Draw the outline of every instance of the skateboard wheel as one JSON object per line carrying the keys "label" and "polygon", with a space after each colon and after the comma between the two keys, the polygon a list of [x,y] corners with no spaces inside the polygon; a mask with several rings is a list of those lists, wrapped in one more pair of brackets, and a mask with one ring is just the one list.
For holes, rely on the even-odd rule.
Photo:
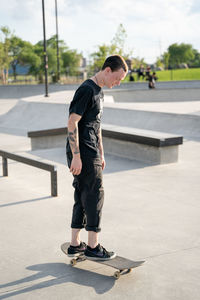
{"label": "skateboard wheel", "polygon": [[120,272],[118,271],[117,270],[114,274],[114,278],[117,279],[121,278],[120,277]]}
{"label": "skateboard wheel", "polygon": [[77,262],[76,263],[76,259],[72,259],[70,262],[72,266],[75,266]]}
{"label": "skateboard wheel", "polygon": [[133,269],[129,269],[128,268],[127,273],[130,273],[132,270]]}

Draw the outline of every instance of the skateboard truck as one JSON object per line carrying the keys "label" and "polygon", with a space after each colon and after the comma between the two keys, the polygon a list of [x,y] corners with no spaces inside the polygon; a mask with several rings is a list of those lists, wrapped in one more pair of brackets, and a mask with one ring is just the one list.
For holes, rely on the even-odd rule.
{"label": "skateboard truck", "polygon": [[[128,269],[124,269],[116,271],[115,271],[113,275],[115,279],[119,279],[121,275],[126,274],[131,272],[133,270],[130,268]],[[70,263],[73,268],[77,263],[78,262],[83,261],[87,259],[84,255],[81,255],[77,257],[70,260]],[[104,261],[95,261],[101,263]]]}
{"label": "skateboard truck", "polygon": [[129,273],[133,270],[130,268],[131,269],[123,270],[125,269],[117,271],[116,271],[113,276],[114,276],[115,279],[119,279],[121,275]]}
{"label": "skateboard truck", "polygon": [[70,260],[70,262],[71,266],[75,266],[77,263],[78,262],[86,260],[86,257],[84,255],[81,255],[77,256],[77,257]]}

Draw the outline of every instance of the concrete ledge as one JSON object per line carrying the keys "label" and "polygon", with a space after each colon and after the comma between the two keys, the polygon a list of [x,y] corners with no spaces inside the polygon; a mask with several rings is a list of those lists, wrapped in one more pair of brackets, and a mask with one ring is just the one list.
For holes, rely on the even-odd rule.
{"label": "concrete ledge", "polygon": [[28,137],[34,138],[37,137],[44,137],[60,135],[66,135],[68,131],[66,126],[62,128],[49,129],[45,130],[33,131],[28,132]]}
{"label": "concrete ledge", "polygon": [[61,147],[65,147],[66,139],[68,131],[67,127],[65,127],[61,128],[49,129],[45,130],[33,131],[28,132],[28,137],[32,138],[31,139],[31,146],[32,150],[45,149]]}
{"label": "concrete ledge", "polygon": [[102,127],[102,132],[104,137],[120,140],[128,142],[132,142],[136,143],[158,147],[163,147],[182,144],[183,142],[183,138],[184,137],[171,134],[160,132],[129,127],[112,125],[108,124],[103,124]]}
{"label": "concrete ledge", "polygon": [[156,164],[160,164],[173,163],[178,161],[178,149],[179,151],[177,144],[176,146],[158,147],[141,144],[136,143],[132,142],[125,142],[122,140],[117,140],[110,138],[104,138],[103,136],[103,141],[105,152],[106,153],[113,154],[117,156],[123,157],[136,160],[139,161]]}
{"label": "concrete ledge", "polygon": [[[102,129],[104,148],[105,153],[113,154],[131,159],[159,164],[176,162],[178,159],[178,145],[183,144],[183,137],[170,134],[147,130],[135,129],[137,128],[122,127],[113,125],[103,124]],[[67,134],[67,127],[61,128],[38,131],[28,132],[28,137],[30,137],[32,150],[59,147],[65,147]]]}

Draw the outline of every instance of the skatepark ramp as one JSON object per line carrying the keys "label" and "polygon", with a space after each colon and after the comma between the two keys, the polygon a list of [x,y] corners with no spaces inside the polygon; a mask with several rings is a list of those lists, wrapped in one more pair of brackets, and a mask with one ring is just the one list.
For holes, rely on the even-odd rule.
{"label": "skatepark ramp", "polygon": [[160,103],[167,102],[171,103],[176,102],[183,102],[200,101],[200,85],[199,88],[190,88],[192,87],[185,89],[157,89],[150,91],[152,90],[136,90],[128,88],[126,89],[117,89],[105,90],[104,92],[106,96],[111,96],[114,98],[114,102],[131,103],[145,103],[162,102]]}
{"label": "skatepark ramp", "polygon": [[[24,97],[28,97],[40,95],[45,95],[45,84],[31,85],[26,84],[28,85],[4,85],[0,86],[0,99],[20,99]],[[64,85],[50,84],[49,87],[49,93],[53,93],[62,91],[73,90],[77,89],[78,85],[79,84]]]}
{"label": "skatepark ramp", "polygon": [[[24,97],[29,97],[39,95],[45,95],[45,85],[43,84],[33,85],[27,84],[25,85],[0,85],[0,99],[20,99]],[[181,89],[186,89],[190,88],[194,89],[196,88],[200,88],[200,81],[196,80],[197,81],[184,81],[162,82],[156,82],[156,89],[160,90]],[[137,91],[144,90],[148,91],[148,82],[127,82],[129,83],[124,83],[119,86],[114,87],[111,91],[120,90],[132,90]],[[49,94],[56,92],[74,90],[76,90],[79,84],[68,84],[64,85],[58,84],[49,84]],[[109,89],[105,89],[105,91],[109,91]]]}
{"label": "skatepark ramp", "polygon": [[[197,115],[172,113],[131,109],[111,107],[104,107],[103,120],[102,118],[103,123],[120,126],[131,127],[141,129],[177,134],[189,139],[200,139],[200,117]],[[26,136],[28,131],[45,130],[49,128],[57,128],[66,127],[68,116],[68,104],[31,102],[19,100],[15,106],[6,113],[0,116],[0,126],[1,132],[11,132],[18,135]]]}
{"label": "skatepark ramp", "polygon": [[171,133],[180,135],[187,139],[191,139],[198,140],[200,139],[200,116],[197,115],[187,114],[170,113],[149,111],[129,109],[109,108],[104,109],[103,119],[103,123],[122,126],[131,127],[141,129],[163,132]]}
{"label": "skatepark ramp", "polygon": [[10,128],[10,132],[25,136],[27,135],[27,131],[34,130],[40,130],[48,128],[57,127],[61,127],[66,126],[68,113],[68,107],[66,104],[38,102],[28,102],[20,100],[16,105],[5,114],[0,116],[0,126],[2,133],[6,127],[7,133]]}

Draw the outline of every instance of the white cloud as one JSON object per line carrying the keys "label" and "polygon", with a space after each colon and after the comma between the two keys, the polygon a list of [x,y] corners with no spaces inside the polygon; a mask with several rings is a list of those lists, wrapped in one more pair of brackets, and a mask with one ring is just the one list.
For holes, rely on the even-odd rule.
{"label": "white cloud", "polygon": [[[79,51],[86,53],[94,51],[97,45],[105,43],[109,43],[112,39],[120,23],[124,24],[128,37],[126,43],[126,47],[134,50],[134,55],[144,57],[151,62],[172,43],[177,42],[191,43],[196,48],[200,51],[200,40],[198,36],[198,29],[200,26],[200,5],[198,0],[169,0],[167,1],[155,0],[73,0],[57,0],[58,5],[59,25],[59,30],[60,38],[64,40],[70,48],[75,48]],[[42,25],[42,5],[41,0],[10,0],[6,2],[2,1],[0,13],[0,25],[8,25],[19,36],[34,43],[43,38]],[[55,1],[51,0],[45,0],[46,24],[47,39],[55,33]]]}

